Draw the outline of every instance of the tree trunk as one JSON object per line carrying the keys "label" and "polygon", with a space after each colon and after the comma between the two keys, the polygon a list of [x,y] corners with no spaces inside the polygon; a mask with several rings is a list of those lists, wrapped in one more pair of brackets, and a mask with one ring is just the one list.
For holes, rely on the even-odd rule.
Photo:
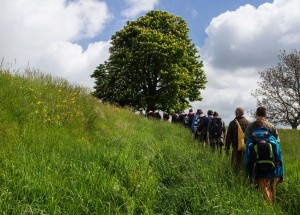
{"label": "tree trunk", "polygon": [[291,124],[292,128],[293,129],[297,129],[298,125],[299,124]]}

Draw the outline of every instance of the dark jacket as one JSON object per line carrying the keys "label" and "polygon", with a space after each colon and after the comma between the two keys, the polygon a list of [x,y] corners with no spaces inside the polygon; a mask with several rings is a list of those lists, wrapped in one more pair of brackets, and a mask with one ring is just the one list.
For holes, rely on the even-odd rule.
{"label": "dark jacket", "polygon": [[203,131],[203,132],[207,133],[207,131],[208,125],[211,120],[213,116],[209,115],[208,116],[204,116],[204,119],[203,117],[202,124],[201,122],[199,126],[198,124],[198,129],[199,131]]}
{"label": "dark jacket", "polygon": [[240,117],[237,117],[229,123],[229,124],[226,136],[226,141],[225,148],[228,152],[229,151],[231,144],[233,149],[233,150],[237,150],[238,146],[238,128],[235,119],[238,121],[243,131],[244,132],[245,132],[247,127],[250,122],[243,116],[238,116]]}

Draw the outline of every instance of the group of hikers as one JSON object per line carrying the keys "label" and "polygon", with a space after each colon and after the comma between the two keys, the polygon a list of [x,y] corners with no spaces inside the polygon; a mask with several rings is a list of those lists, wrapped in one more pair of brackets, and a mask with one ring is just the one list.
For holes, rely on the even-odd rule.
{"label": "group of hikers", "polygon": [[[276,185],[283,181],[283,162],[279,143],[280,141],[276,127],[271,123],[267,121],[267,109],[261,106],[256,109],[255,121],[251,122],[245,118],[243,107],[237,107],[235,111],[235,118],[229,124],[227,130],[223,120],[216,111],[208,110],[206,116],[200,108],[195,114],[191,108],[188,114],[183,113],[178,115],[173,113],[171,122],[180,123],[188,127],[196,139],[205,146],[209,145],[212,152],[217,149],[221,154],[223,145],[227,156],[232,148],[231,160],[231,164],[235,173],[238,174],[243,168],[247,178],[263,191],[265,198],[272,203],[276,200]],[[170,116],[163,112],[163,120],[169,120]]]}

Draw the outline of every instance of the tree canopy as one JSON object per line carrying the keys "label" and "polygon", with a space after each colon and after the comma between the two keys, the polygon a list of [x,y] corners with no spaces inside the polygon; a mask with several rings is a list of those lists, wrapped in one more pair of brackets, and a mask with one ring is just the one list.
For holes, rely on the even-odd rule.
{"label": "tree canopy", "polygon": [[134,21],[128,21],[126,26],[112,36],[111,41],[110,55],[108,60],[98,66],[91,76],[96,79],[95,84],[95,95],[103,101],[117,103],[122,106],[130,106],[136,109],[149,111],[158,110],[169,111],[173,110],[177,112],[182,111],[190,106],[191,101],[202,100],[200,89],[205,89],[206,77],[202,69],[203,63],[199,59],[195,45],[191,43],[188,34],[189,30],[186,23],[182,18],[163,11],[150,11],[146,15],[141,17]]}
{"label": "tree canopy", "polygon": [[257,99],[258,105],[264,105],[268,110],[269,116],[269,120],[275,124],[290,125],[293,129],[297,129],[297,128],[300,123],[300,52],[294,50],[290,53],[286,53],[286,51],[282,51],[278,57],[279,61],[278,65],[274,67],[268,68],[261,72],[259,72],[261,80],[258,84],[259,84],[259,88],[254,91],[253,95]]}

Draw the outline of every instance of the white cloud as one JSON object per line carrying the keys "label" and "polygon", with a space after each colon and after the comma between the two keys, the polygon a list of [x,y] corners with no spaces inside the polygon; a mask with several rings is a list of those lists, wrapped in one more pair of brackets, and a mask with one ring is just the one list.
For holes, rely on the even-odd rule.
{"label": "white cloud", "polygon": [[129,6],[130,7],[120,13],[127,18],[131,18],[136,16],[141,13],[146,11],[153,10],[156,4],[157,5],[159,2],[159,0],[125,0],[125,1]]}
{"label": "white cloud", "polygon": [[300,48],[300,39],[299,35],[300,31],[300,2],[296,0],[275,0],[272,4],[266,3],[257,8],[250,5],[245,5],[234,11],[224,13],[212,20],[209,27],[206,30],[208,37],[203,48],[203,52],[205,56],[215,67],[231,69],[239,67],[265,67],[277,62],[277,56],[280,50],[290,50],[294,48]]}
{"label": "white cloud", "polygon": [[44,54],[40,56],[39,63],[40,68],[44,68],[50,71],[53,75],[57,76],[61,76],[61,72],[63,71],[63,76],[70,82],[86,86],[92,88],[94,84],[93,83],[93,79],[90,78],[91,73],[93,72],[98,65],[108,58],[109,54],[108,50],[110,46],[110,42],[98,42],[90,44],[86,50],[84,51],[81,46],[68,42],[54,42],[45,50]]}
{"label": "white cloud", "polygon": [[205,70],[208,80],[207,88],[203,93],[204,98],[202,102],[193,104],[194,108],[203,108],[206,112],[209,108],[218,111],[220,115],[224,117],[227,123],[234,118],[234,111],[237,106],[244,106],[246,110],[250,111],[256,108],[256,100],[250,95],[251,91],[256,90],[259,79],[257,72],[269,67],[276,66],[278,62],[277,56],[280,54],[280,50],[288,50],[295,49],[300,50],[300,1],[296,0],[274,0],[273,4],[267,3],[263,4],[257,8],[250,5],[246,5],[239,8],[235,11],[228,11],[214,18],[206,29],[207,37],[203,47],[200,50],[201,57],[205,64]]}
{"label": "white cloud", "polygon": [[247,115],[247,111],[253,110],[256,103],[256,101],[251,95],[251,91],[257,87],[257,70],[249,68],[243,69],[237,69],[229,73],[228,71],[220,69],[216,69],[207,62],[204,62],[204,70],[206,73],[208,82],[205,89],[202,93],[203,101],[193,103],[194,110],[200,108],[206,113],[208,109],[209,110],[217,111],[227,124],[232,120],[234,116],[234,112],[236,107],[241,106],[245,108],[247,117],[251,116]]}
{"label": "white cloud", "polygon": [[94,0],[79,0],[66,3],[64,0],[43,0],[42,2],[37,0],[15,0],[13,1],[0,1],[0,23],[1,29],[0,52],[0,56],[6,64],[10,64],[16,61],[17,67],[22,68],[28,66],[36,68],[42,71],[66,78],[70,81],[75,81],[84,85],[91,85],[92,79],[88,77],[98,64],[104,61],[107,57],[109,42],[96,42],[92,44],[85,50],[80,46],[76,44],[75,41],[94,37],[102,32],[106,23],[111,17],[105,2]]}

